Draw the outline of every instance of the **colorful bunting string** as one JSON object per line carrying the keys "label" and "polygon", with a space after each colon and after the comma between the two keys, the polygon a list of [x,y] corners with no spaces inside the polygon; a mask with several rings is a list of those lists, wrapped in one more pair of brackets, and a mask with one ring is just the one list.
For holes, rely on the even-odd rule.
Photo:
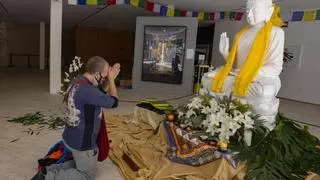
{"label": "colorful bunting string", "polygon": [[173,5],[165,5],[157,3],[152,2],[148,0],[68,0],[68,4],[71,5],[115,5],[126,4],[130,5],[134,7],[138,7],[143,8],[151,12],[158,13],[162,16],[173,17],[194,17],[200,20],[206,20],[215,21],[225,19],[235,20],[239,21],[242,20],[243,12],[204,12],[202,11],[198,12],[192,11],[188,11],[180,9],[175,8]]}
{"label": "colorful bunting string", "polygon": [[306,11],[296,11],[292,13],[291,21],[296,22],[302,21],[307,22],[316,20],[320,20],[320,10],[310,10]]}
{"label": "colorful bunting string", "polygon": [[[148,0],[68,0],[68,4],[73,5],[115,5],[128,4],[134,7],[138,7],[143,8],[151,12],[157,13],[162,16],[173,17],[194,17],[200,20],[208,20],[212,21],[223,20],[230,20],[241,21],[244,16],[244,12],[229,11],[223,12],[208,12],[198,11],[200,12],[192,11],[188,11],[176,8],[172,5],[165,5],[157,3],[152,2]],[[291,16],[284,21],[292,21],[296,22],[303,21],[307,22],[309,21],[320,20],[320,10],[310,10],[306,11],[297,11],[293,12]]]}

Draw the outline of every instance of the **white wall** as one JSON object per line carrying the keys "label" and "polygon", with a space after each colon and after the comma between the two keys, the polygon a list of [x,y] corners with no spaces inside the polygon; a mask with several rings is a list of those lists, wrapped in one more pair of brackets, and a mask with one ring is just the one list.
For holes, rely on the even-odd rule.
{"label": "white wall", "polygon": [[[316,104],[320,104],[320,35],[319,37],[320,29],[320,21],[316,21],[312,22],[301,22],[289,23],[289,27],[285,28],[286,36],[286,47],[298,53],[295,54],[295,62],[293,62],[283,69],[284,71],[281,76],[282,82],[282,87],[279,93],[279,97]],[[224,64],[224,62],[218,50],[219,46],[220,34],[223,32],[227,32],[230,38],[230,44],[231,46],[235,34],[242,28],[245,23],[243,22],[237,22],[226,21],[222,22],[217,22],[215,27],[214,44],[213,50],[212,65],[217,66]],[[299,48],[301,48],[301,54],[299,54]]]}
{"label": "white wall", "polygon": [[282,88],[279,94],[280,97],[306,102],[317,104],[320,104],[320,38],[319,34],[320,30],[320,21],[315,21],[313,22],[300,22],[290,23],[288,28],[286,30],[286,46],[290,48],[291,47],[292,51],[299,51],[298,47],[301,48],[301,54],[295,54],[295,59],[296,61],[286,68],[281,76],[282,80]]}

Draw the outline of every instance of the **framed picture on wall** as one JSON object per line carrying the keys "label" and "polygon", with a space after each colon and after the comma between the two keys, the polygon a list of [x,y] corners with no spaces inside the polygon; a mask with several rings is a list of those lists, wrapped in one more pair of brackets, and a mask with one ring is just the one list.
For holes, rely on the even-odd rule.
{"label": "framed picture on wall", "polygon": [[141,77],[142,81],[156,82],[160,83],[177,84],[182,84],[183,70],[184,61],[185,57],[186,37],[187,27],[181,26],[144,26],[144,35],[143,56]]}

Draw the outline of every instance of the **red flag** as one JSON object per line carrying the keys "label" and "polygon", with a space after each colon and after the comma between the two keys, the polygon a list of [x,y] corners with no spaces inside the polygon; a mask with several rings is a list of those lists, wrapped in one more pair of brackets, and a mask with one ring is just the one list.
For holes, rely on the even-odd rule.
{"label": "red flag", "polygon": [[147,1],[146,8],[148,10],[152,12],[154,8],[154,3],[152,2]]}
{"label": "red flag", "polygon": [[237,12],[235,20],[240,21],[241,21],[244,14],[243,12]]}
{"label": "red flag", "polygon": [[209,13],[209,19],[213,21],[215,20],[215,13]]}
{"label": "red flag", "polygon": [[116,0],[107,0],[107,5],[116,5]]}
{"label": "red flag", "polygon": [[183,10],[180,11],[180,16],[183,17],[185,17],[187,15],[187,11]]}

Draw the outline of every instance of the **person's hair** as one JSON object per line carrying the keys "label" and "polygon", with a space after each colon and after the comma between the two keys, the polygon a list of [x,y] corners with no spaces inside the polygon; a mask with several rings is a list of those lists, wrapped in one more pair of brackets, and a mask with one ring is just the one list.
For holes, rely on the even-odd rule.
{"label": "person's hair", "polygon": [[91,57],[87,62],[85,67],[85,71],[88,73],[93,74],[98,72],[101,73],[106,65],[108,65],[108,63],[104,58],[97,56],[93,56],[95,57]]}

